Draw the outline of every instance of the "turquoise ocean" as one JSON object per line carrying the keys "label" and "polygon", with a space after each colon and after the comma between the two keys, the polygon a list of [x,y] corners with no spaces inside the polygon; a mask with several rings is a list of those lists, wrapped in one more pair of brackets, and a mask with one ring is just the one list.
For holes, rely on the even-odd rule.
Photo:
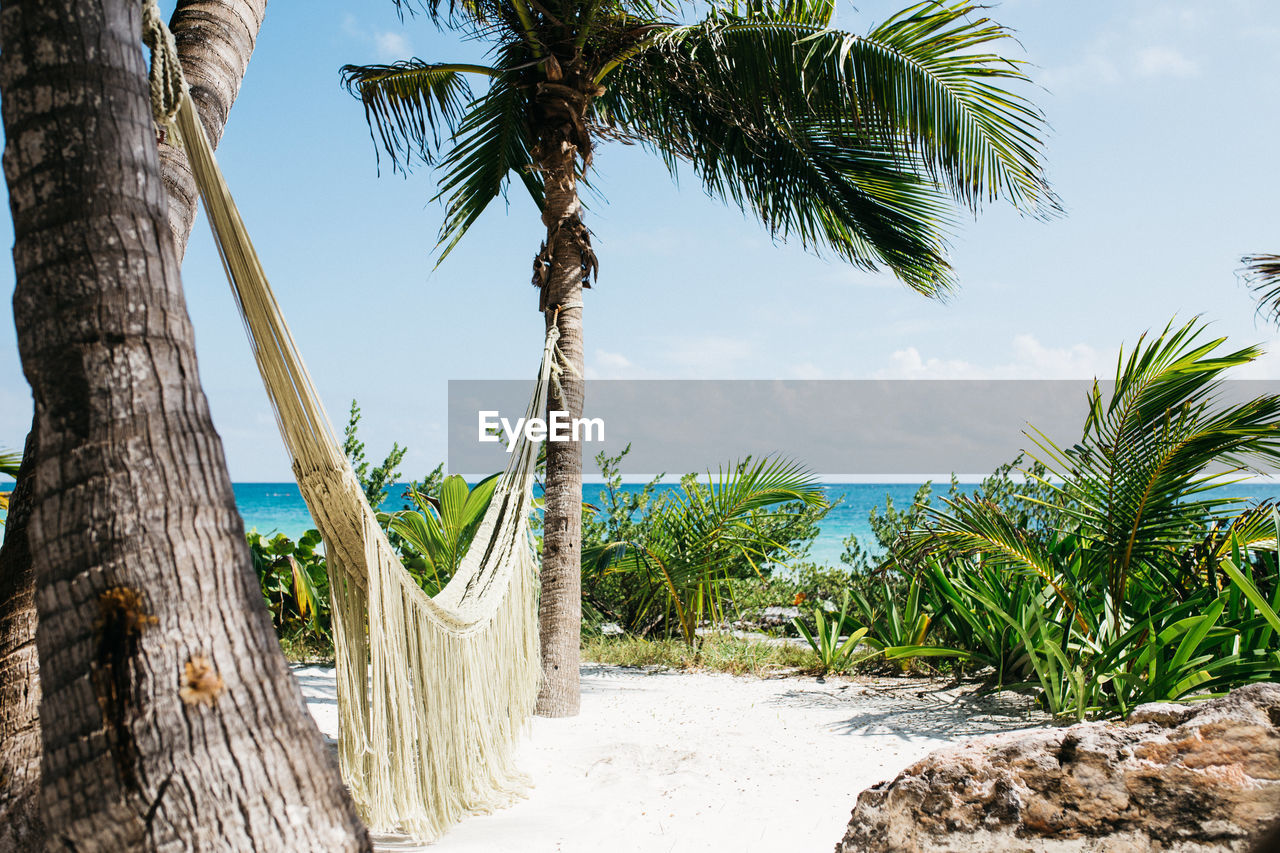
{"label": "turquoise ocean", "polygon": [[[884,505],[887,496],[900,508],[909,506],[920,484],[903,483],[881,484],[825,484],[828,500],[839,501],[820,526],[820,534],[814,542],[807,559],[815,563],[837,565],[843,549],[843,541],[853,533],[866,545],[874,544],[867,518],[871,508]],[[235,497],[247,529],[255,529],[264,534],[279,532],[295,539],[313,525],[296,483],[238,483],[234,485]],[[1250,500],[1280,499],[1280,483],[1258,482],[1224,487],[1224,492]],[[402,488],[396,488],[380,509],[393,512],[406,506]],[[584,499],[589,503],[598,503],[601,485],[585,484]],[[939,504],[937,494],[947,494],[949,483],[936,483],[934,503]],[[640,491],[640,485],[626,485],[625,490]],[[674,484],[663,484],[658,489],[679,488]],[[961,489],[973,489],[971,485],[962,484]]]}

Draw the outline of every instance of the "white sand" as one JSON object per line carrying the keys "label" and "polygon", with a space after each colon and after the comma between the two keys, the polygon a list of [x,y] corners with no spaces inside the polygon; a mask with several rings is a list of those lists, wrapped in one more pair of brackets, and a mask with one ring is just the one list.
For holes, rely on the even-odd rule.
{"label": "white sand", "polygon": [[[519,763],[536,781],[529,798],[504,811],[466,820],[428,849],[442,853],[491,853],[510,850],[565,853],[699,851],[769,851],[773,853],[830,852],[841,837],[858,792],[897,773],[932,750],[967,737],[1042,724],[1019,696],[990,697],[920,679],[817,680],[812,677],[761,679],[697,673],[650,673],[626,667],[584,665],[582,715],[565,720],[536,719],[519,753]],[[314,716],[327,736],[337,735],[333,671],[312,667],[295,669]]]}

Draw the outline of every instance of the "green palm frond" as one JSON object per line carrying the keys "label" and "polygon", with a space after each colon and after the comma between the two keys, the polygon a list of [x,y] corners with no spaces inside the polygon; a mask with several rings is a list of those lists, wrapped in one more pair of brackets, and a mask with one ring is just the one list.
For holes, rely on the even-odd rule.
{"label": "green palm frond", "polygon": [[1041,162],[1045,117],[1029,100],[1007,86],[1028,83],[1022,64],[987,51],[992,46],[1011,40],[1012,33],[986,17],[974,17],[983,7],[965,0],[947,3],[921,2],[894,16],[864,38],[846,35],[838,51],[827,48],[826,61],[839,60],[843,78],[861,114],[892,130],[900,129],[903,142],[920,152],[926,162],[944,174],[945,182],[957,198],[970,205],[1003,197],[1019,208],[1043,211],[1056,209],[1057,203],[1045,181]]}
{"label": "green palm frond", "polygon": [[486,31],[504,23],[511,25],[530,15],[527,0],[450,0],[446,3],[441,0],[391,0],[402,20],[407,15],[424,14],[439,27],[467,32],[473,35],[483,35]]}
{"label": "green palm frond", "polygon": [[473,100],[466,73],[488,74],[493,71],[483,66],[426,63],[416,58],[388,65],[345,65],[341,70],[342,83],[350,93],[361,100],[371,135],[389,157],[394,169],[407,173],[415,157],[430,165],[435,162],[442,140],[453,136],[468,104]]}
{"label": "green palm frond", "polygon": [[674,174],[681,162],[689,162],[709,193],[756,213],[775,236],[798,236],[807,248],[830,248],[844,259],[872,270],[885,265],[911,286],[929,295],[945,292],[952,282],[945,256],[945,239],[956,219],[949,197],[974,207],[984,198],[1002,197],[1038,212],[1055,205],[1043,179],[1040,147],[1043,119],[1030,103],[1002,84],[1026,81],[1019,65],[974,50],[1009,37],[1008,33],[985,19],[969,20],[974,7],[966,3],[916,5],[864,37],[828,29],[829,5],[753,3],[737,12],[717,9],[698,25],[670,27],[629,48],[603,77],[608,89],[597,101],[597,120],[609,133],[635,140],[660,153]]}
{"label": "green palm frond", "polygon": [[1105,577],[1112,601],[1122,602],[1129,575],[1136,571],[1158,574],[1199,541],[1200,519],[1216,517],[1237,506],[1235,501],[1209,492],[1247,471],[1261,471],[1280,462],[1280,396],[1266,395],[1235,405],[1222,400],[1223,373],[1256,358],[1260,351],[1253,347],[1218,355],[1223,339],[1202,341],[1203,324],[1193,321],[1179,328],[1169,327],[1148,343],[1144,337],[1127,358],[1121,354],[1114,390],[1107,395],[1096,385],[1089,398],[1090,409],[1081,441],[1063,449],[1041,434],[1036,439],[1051,466],[1066,482],[1070,501],[1062,512],[1079,523],[1081,535],[1089,539],[1092,570]]}
{"label": "green palm frond", "polygon": [[1231,556],[1233,551],[1253,551],[1258,550],[1275,551],[1277,547],[1277,505],[1269,500],[1249,508],[1237,516],[1215,524],[1206,537],[1202,549],[1205,563],[1211,566],[1223,559]]}
{"label": "green palm frond", "polygon": [[709,485],[691,483],[659,500],[650,513],[643,541],[606,543],[586,550],[583,561],[595,571],[624,571],[640,573],[649,579],[637,617],[646,621],[651,611],[668,606],[685,640],[694,643],[696,626],[705,618],[719,619],[730,565],[744,562],[754,566],[780,543],[763,540],[752,513],[794,502],[819,506],[826,498],[812,472],[784,459],[764,460],[722,468]]}
{"label": "green palm frond", "polygon": [[0,450],[0,473],[11,477],[16,478],[24,455],[20,451]]}
{"label": "green palm frond", "polygon": [[1243,257],[1245,279],[1253,291],[1258,303],[1258,312],[1265,315],[1272,321],[1280,323],[1280,255],[1272,254],[1260,254]]}
{"label": "green palm frond", "polygon": [[473,102],[458,129],[453,146],[440,162],[442,175],[436,200],[445,199],[446,217],[440,229],[438,245],[440,251],[437,264],[443,261],[474,222],[493,200],[505,194],[512,172],[518,176],[540,210],[543,205],[544,193],[541,175],[532,169],[534,140],[530,125],[528,95],[513,77],[505,75],[494,79],[488,92]]}
{"label": "green palm frond", "polygon": [[778,238],[798,237],[807,249],[829,249],[843,259],[869,271],[886,266],[910,286],[929,295],[945,292],[953,284],[943,242],[955,219],[944,195],[881,146],[869,144],[849,145],[815,120],[798,121],[792,124],[745,122],[716,109],[713,98],[696,87],[654,85],[653,79],[672,80],[656,63],[635,63],[614,74],[600,116],[614,131],[631,136],[661,155],[674,176],[682,161],[690,163],[707,192],[758,216],[768,230]]}
{"label": "green palm frond", "polygon": [[912,534],[909,550],[916,553],[942,548],[951,553],[968,557],[980,555],[985,559],[984,565],[998,565],[1017,572],[1035,575],[1051,587],[1064,604],[1074,610],[1079,591],[1065,588],[1059,562],[1044,544],[1021,527],[994,502],[964,496],[946,501],[947,509],[942,511],[929,508],[930,522],[927,528]]}

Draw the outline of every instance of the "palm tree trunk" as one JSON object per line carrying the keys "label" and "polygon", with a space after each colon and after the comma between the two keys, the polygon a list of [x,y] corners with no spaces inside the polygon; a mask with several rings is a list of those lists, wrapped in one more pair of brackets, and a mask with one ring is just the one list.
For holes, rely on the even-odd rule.
{"label": "palm tree trunk", "polygon": [[50,848],[81,850],[367,850],[369,841],[278,649],[250,561],[217,436],[201,389],[159,170],[139,40],[141,7],[131,0],[12,0],[1,10],[0,87],[6,143],[4,163],[15,230],[15,319],[23,368],[33,389],[38,460],[33,473],[28,533],[39,620],[36,639],[41,663],[42,803]]}
{"label": "palm tree trunk", "polygon": [[[582,224],[576,182],[576,157],[589,155],[590,141],[583,136],[581,119],[589,96],[576,94],[554,76],[552,87],[542,83],[539,100],[544,120],[535,154],[546,186],[543,220],[548,232],[545,244],[534,265],[547,327],[558,324],[564,374],[548,398],[548,421],[551,411],[563,411],[571,418],[582,417],[584,397],[584,356],[581,300],[585,276],[595,266],[588,233]],[[539,612],[543,678],[535,713],[549,717],[573,716],[579,712],[580,704],[582,453],[580,442],[547,442],[543,550]],[[564,120],[574,114],[579,121]]]}
{"label": "palm tree trunk", "polygon": [[7,514],[3,545],[0,549],[0,850],[37,850],[43,846],[44,832],[39,810],[41,741],[38,713],[40,699],[36,637],[35,587],[27,533],[32,497],[31,481],[36,453],[34,429],[28,439]]}
{"label": "palm tree trunk", "polygon": [[[180,0],[170,21],[183,71],[207,134],[216,149],[245,74],[266,9],[267,0]],[[198,196],[193,176],[182,150],[166,143],[160,146],[161,169],[169,199],[169,221],[177,242],[179,257],[183,256],[195,218]]]}
{"label": "palm tree trunk", "polygon": [[[34,419],[16,486],[7,515],[3,544],[0,548],[0,779],[6,782],[0,789],[0,850],[39,847],[43,834],[39,816],[40,765],[39,674],[35,643],[36,617],[34,582],[26,531],[31,508],[29,480],[35,465]],[[184,70],[210,139],[217,145],[246,70],[265,12],[266,0],[180,0],[170,22]],[[184,153],[174,145],[160,144],[161,171],[168,197],[169,222],[180,256],[184,253],[195,217],[198,194]]]}

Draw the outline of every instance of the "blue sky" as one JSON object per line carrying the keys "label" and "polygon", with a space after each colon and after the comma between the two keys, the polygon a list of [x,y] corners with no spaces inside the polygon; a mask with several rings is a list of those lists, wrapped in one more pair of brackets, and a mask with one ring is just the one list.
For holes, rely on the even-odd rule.
{"label": "blue sky", "polygon": [[[957,233],[952,256],[963,288],[945,305],[914,295],[886,274],[872,275],[773,242],[758,224],[704,196],[694,179],[675,186],[659,162],[635,148],[601,146],[588,215],[601,263],[600,284],[586,295],[587,371],[597,377],[688,378],[1081,378],[1110,371],[1118,346],[1173,318],[1201,314],[1235,343],[1275,344],[1276,333],[1255,318],[1250,297],[1235,275],[1242,253],[1280,250],[1275,94],[1280,78],[1280,6],[1270,0],[1004,0],[990,14],[1017,31],[1054,131],[1047,150],[1051,176],[1068,215],[1044,224],[993,206]],[[532,377],[542,332],[528,270],[542,234],[536,211],[517,191],[486,214],[442,267],[432,272],[434,238],[442,215],[430,171],[379,177],[361,108],[338,84],[339,65],[418,56],[432,61],[478,59],[478,48],[417,19],[401,24],[389,0],[273,1],[218,155],[326,405],[339,429],[353,396],[364,408],[363,437],[376,454],[396,440],[410,447],[404,473],[415,477],[444,458],[446,380]],[[288,463],[202,218],[184,265],[184,283],[196,332],[202,378],[235,480],[288,480]],[[0,330],[0,445],[20,448],[32,411],[5,299]],[[861,32],[902,4],[871,0],[838,8],[838,25]],[[1251,375],[1280,377],[1280,357],[1268,357]],[[12,288],[12,266],[0,269],[4,289]]]}

